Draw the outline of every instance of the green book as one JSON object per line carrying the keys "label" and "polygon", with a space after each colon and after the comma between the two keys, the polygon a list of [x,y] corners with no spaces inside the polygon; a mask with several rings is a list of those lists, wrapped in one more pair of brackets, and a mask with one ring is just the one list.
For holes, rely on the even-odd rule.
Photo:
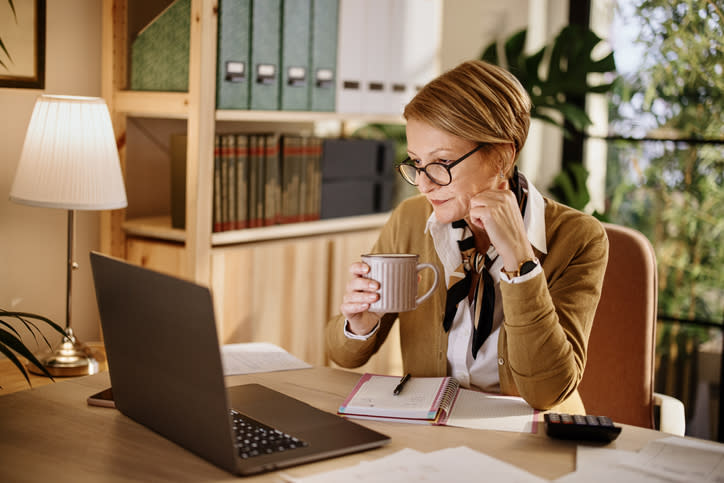
{"label": "green book", "polygon": [[281,26],[281,0],[252,0],[252,33],[250,63],[252,67],[250,82],[250,110],[279,110],[279,84],[280,75],[279,70]]}
{"label": "green book", "polygon": [[283,0],[282,20],[281,55],[280,110],[308,110],[310,45],[310,32],[311,0]]}
{"label": "green book", "polygon": [[217,58],[217,73],[216,104],[218,109],[249,109],[249,88],[250,70],[249,57],[250,53],[251,31],[250,23],[251,17],[251,0],[221,0],[219,4]]}
{"label": "green book", "polygon": [[247,228],[249,223],[248,204],[249,190],[248,186],[249,182],[249,147],[247,134],[237,134],[236,139],[235,154],[237,183],[236,184],[237,194],[236,198],[237,202],[236,218],[235,229],[242,229]]}
{"label": "green book", "polygon": [[187,91],[189,76],[190,9],[190,0],[176,0],[145,27],[138,34],[131,46],[131,73],[130,86],[131,90],[162,91]]}
{"label": "green book", "polygon": [[338,22],[339,0],[312,0],[310,52],[310,79],[308,84],[309,92],[309,110],[335,112],[337,52],[338,34]]}

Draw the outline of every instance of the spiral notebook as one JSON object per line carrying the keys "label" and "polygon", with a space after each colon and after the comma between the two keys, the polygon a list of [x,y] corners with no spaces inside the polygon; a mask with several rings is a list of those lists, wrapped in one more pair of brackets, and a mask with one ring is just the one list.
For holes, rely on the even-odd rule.
{"label": "spiral notebook", "polygon": [[537,411],[531,407],[520,397],[488,393],[462,388],[456,379],[449,377],[413,377],[408,380],[399,394],[395,396],[394,391],[400,381],[400,377],[365,373],[339,408],[338,414],[352,418],[380,420],[387,421],[465,427],[470,428],[522,432],[537,432]]}

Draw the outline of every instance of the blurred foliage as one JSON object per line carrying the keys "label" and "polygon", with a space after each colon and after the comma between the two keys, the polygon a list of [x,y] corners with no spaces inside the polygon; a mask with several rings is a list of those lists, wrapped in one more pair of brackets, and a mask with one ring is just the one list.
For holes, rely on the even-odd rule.
{"label": "blurred foliage", "polygon": [[497,42],[492,43],[484,49],[479,59],[504,67],[517,77],[530,96],[532,103],[531,116],[561,128],[566,135],[571,135],[564,121],[568,121],[576,131],[582,131],[592,123],[585,110],[576,103],[571,101],[584,96],[589,93],[606,93],[612,88],[612,83],[591,83],[591,74],[602,74],[616,71],[612,52],[597,61],[593,57],[593,51],[603,40],[590,30],[576,25],[570,25],[563,28],[550,45],[545,46],[533,54],[526,54],[524,50],[527,33],[526,29],[520,30],[507,39],[501,49]]}
{"label": "blurred foliage", "polygon": [[646,51],[639,69],[624,76],[615,87],[611,103],[610,122],[613,132],[625,135],[643,127],[646,136],[674,139],[668,141],[619,141],[611,145],[607,169],[608,214],[612,221],[637,228],[649,238],[656,250],[659,274],[659,313],[684,320],[696,319],[717,322],[724,321],[724,246],[721,242],[724,229],[724,143],[678,143],[675,139],[724,140],[724,18],[720,7],[710,1],[660,0],[632,0],[626,3],[636,13],[626,17],[638,25],[636,45]]}
{"label": "blurred foliage", "polygon": [[[598,74],[599,80],[604,74],[613,75],[616,69],[613,53],[609,53],[600,59],[594,59],[594,52],[602,42],[601,38],[589,29],[576,25],[570,25],[563,28],[550,44],[531,54],[524,53],[527,30],[520,30],[508,38],[501,47],[496,41],[488,45],[480,56],[482,60],[504,67],[515,75],[529,94],[532,102],[531,117],[559,127],[566,137],[572,137],[571,129],[580,134],[592,123],[580,101],[589,93],[607,93],[613,88],[613,81],[592,83],[592,74]],[[554,179],[548,191],[560,202],[583,211],[591,199],[586,184],[588,174],[580,160],[564,160],[560,172]],[[593,215],[605,220],[605,215],[597,212]]]}

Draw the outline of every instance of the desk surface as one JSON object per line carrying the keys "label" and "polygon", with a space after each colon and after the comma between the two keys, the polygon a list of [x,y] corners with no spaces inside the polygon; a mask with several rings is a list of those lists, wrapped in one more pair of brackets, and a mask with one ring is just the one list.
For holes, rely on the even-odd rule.
{"label": "desk surface", "polygon": [[[0,397],[0,481],[216,481],[240,481],[236,478],[111,409],[87,406],[86,397],[109,386],[109,374],[105,373],[70,379]],[[365,420],[362,424],[391,436],[392,442],[383,448],[283,470],[292,476],[307,476],[390,454],[407,447],[426,452],[444,448],[464,445],[549,479],[557,478],[574,470],[576,443],[551,440],[539,429],[537,434],[528,434],[372,421]],[[321,367],[311,369],[227,377],[227,385],[257,382],[290,395],[333,414],[359,378],[359,373]],[[655,431],[624,425],[621,436],[608,447],[636,451],[648,442],[667,435]],[[281,481],[278,472],[244,479],[251,481]]]}

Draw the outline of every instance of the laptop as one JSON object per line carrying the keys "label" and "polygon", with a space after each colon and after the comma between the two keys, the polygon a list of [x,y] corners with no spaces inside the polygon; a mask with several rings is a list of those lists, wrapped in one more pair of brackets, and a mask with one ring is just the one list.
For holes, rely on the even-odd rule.
{"label": "laptop", "polygon": [[211,292],[208,288],[124,262],[92,251],[90,256],[115,405],[123,414],[212,463],[234,474],[249,475],[379,447],[389,442],[389,437],[261,385],[254,383],[225,388]]}

